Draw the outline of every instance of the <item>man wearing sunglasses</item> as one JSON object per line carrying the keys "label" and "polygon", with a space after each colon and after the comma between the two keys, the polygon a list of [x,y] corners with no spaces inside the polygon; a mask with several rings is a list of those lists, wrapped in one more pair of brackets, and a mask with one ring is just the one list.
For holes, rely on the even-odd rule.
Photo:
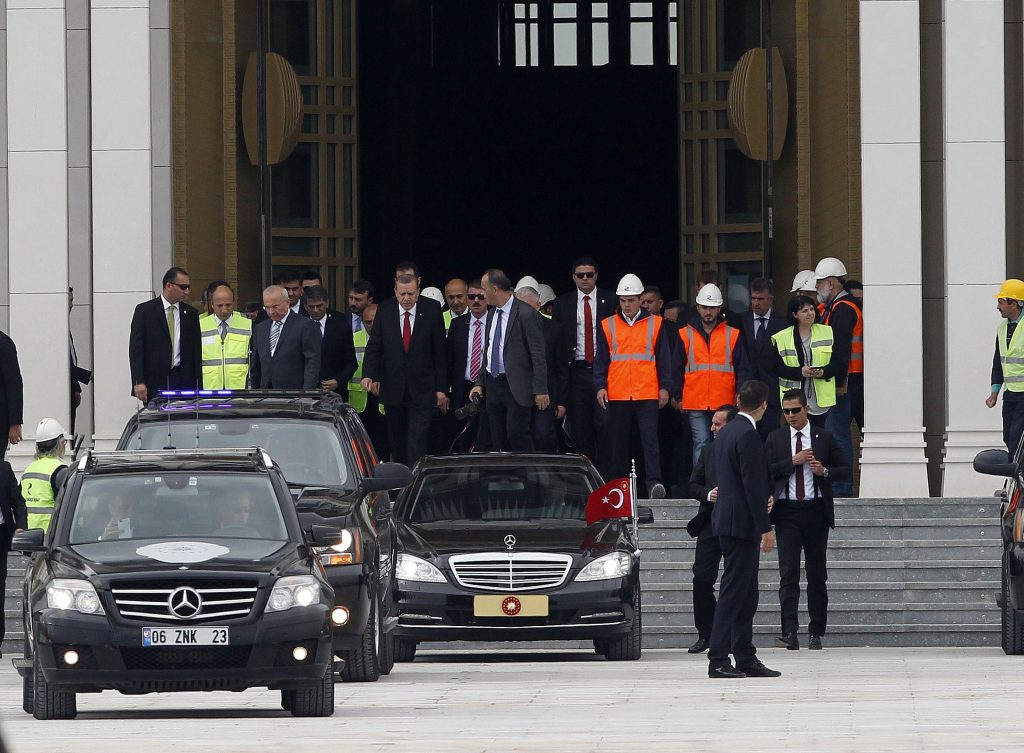
{"label": "man wearing sunglasses", "polygon": [[[447,371],[450,381],[451,407],[453,411],[463,408],[470,400],[469,395],[485,365],[483,359],[487,307],[485,292],[479,279],[468,282],[466,296],[468,316],[462,315],[453,318],[447,336],[446,345]],[[454,449],[459,452],[480,451],[489,449],[489,429],[487,420],[481,420],[482,414],[478,412],[464,419],[469,424],[459,437]],[[452,413],[455,433],[461,432],[463,422],[458,420]]]}
{"label": "man wearing sunglasses", "polygon": [[195,389],[201,386],[201,338],[198,312],[186,303],[190,288],[190,276],[181,267],[171,267],[164,276],[161,295],[136,306],[130,329],[129,356],[133,395],[144,403],[157,396],[160,390]]}

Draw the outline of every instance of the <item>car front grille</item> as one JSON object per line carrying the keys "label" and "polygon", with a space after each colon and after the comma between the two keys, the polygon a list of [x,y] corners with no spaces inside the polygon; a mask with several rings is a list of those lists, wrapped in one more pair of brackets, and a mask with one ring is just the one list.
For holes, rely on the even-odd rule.
{"label": "car front grille", "polygon": [[570,555],[530,552],[498,552],[458,555],[450,556],[449,563],[457,583],[468,589],[495,591],[528,591],[555,588],[564,582],[572,563]]}
{"label": "car front grille", "polygon": [[[247,616],[251,613],[259,588],[254,580],[231,580],[187,581],[123,581],[112,586],[111,591],[116,606],[122,618],[136,620],[166,620],[194,623]],[[198,611],[191,615],[175,613],[172,609],[172,595],[181,588],[190,588],[195,591],[200,602]]]}
{"label": "car front grille", "polygon": [[244,668],[247,664],[251,650],[249,646],[221,646],[216,647],[197,647],[121,648],[121,655],[127,670],[169,670],[206,669],[235,669]]}

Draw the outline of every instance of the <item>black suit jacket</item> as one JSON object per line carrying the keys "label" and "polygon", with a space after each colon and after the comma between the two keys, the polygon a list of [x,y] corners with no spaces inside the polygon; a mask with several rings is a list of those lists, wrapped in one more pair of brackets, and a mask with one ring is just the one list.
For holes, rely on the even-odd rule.
{"label": "black suit jacket", "polygon": [[0,332],[0,434],[6,436],[10,427],[23,424],[23,383],[15,343],[6,333]]}
{"label": "black suit jacket", "polygon": [[70,387],[71,393],[81,393],[83,386],[88,384],[92,377],[92,372],[79,366],[77,363],[76,353],[73,343],[73,337],[71,337],[69,343],[70,379]]}
{"label": "black suit jacket", "polygon": [[26,506],[20,490],[20,486],[9,462],[0,460],[0,512],[3,516],[3,523],[0,529],[0,543],[4,548],[8,548],[16,528],[27,529],[27,515]]}
{"label": "black suit jacket", "polygon": [[770,492],[765,452],[760,436],[748,418],[741,414],[719,430],[715,440],[715,464],[719,492],[712,514],[712,530],[714,535],[759,541],[762,534],[772,530],[766,503]]}
{"label": "black suit jacket", "polygon": [[769,386],[768,404],[776,407],[780,406],[778,375],[776,368],[776,350],[770,337],[790,326],[785,317],[777,313],[777,309],[773,308],[766,322],[767,332],[759,344],[755,336],[757,324],[753,312],[749,310],[740,315],[740,324],[741,334],[746,346],[752,377],[761,381]]}
{"label": "black suit jacket", "polygon": [[[820,497],[824,506],[829,526],[835,528],[833,482],[848,480],[852,473],[830,432],[822,428],[810,426],[811,438],[811,448],[814,455],[829,471],[829,478],[814,476],[813,497]],[[773,485],[773,494],[777,504],[788,497],[788,482],[795,469],[792,463],[792,449],[791,430],[788,425],[770,432],[765,444],[769,470]]]}
{"label": "black suit jacket", "polygon": [[708,500],[709,493],[717,486],[717,473],[715,465],[714,440],[704,447],[698,462],[693,469],[689,482],[689,494],[699,502],[698,513],[687,523],[687,533],[695,539],[710,522],[714,504]]}
{"label": "black suit jacket", "polygon": [[[575,359],[578,291],[574,288],[571,292],[560,295],[553,301],[552,319],[557,328],[560,346],[560,358],[568,367]],[[595,328],[599,328],[602,320],[614,314],[617,300],[610,291],[596,288],[591,295],[596,303],[594,313]],[[595,352],[597,344],[597,336],[595,331]]]}
{"label": "black suit jacket", "polygon": [[435,393],[449,391],[445,347],[445,330],[440,306],[434,301],[420,297],[417,302],[409,352],[405,352],[403,347],[401,309],[397,300],[393,298],[378,305],[377,315],[366,346],[362,373],[364,377],[380,383],[379,401],[386,406],[426,406],[436,403]]}
{"label": "black suit jacket", "polygon": [[[446,371],[450,384],[450,394],[452,407],[456,409],[468,403],[468,389],[466,385],[466,368],[469,356],[470,342],[470,331],[475,319],[471,313],[453,319],[447,336],[446,347],[446,358],[447,366]],[[486,326],[486,313],[482,322],[482,326]],[[481,367],[485,367],[485,362],[481,361]]]}
{"label": "black suit jacket", "polygon": [[251,384],[262,389],[314,389],[319,386],[321,358],[321,339],[319,326],[309,318],[291,313],[285,320],[273,357],[270,352],[270,329],[273,321],[269,319],[259,323],[253,329],[252,345],[253,351],[251,374]]}
{"label": "black suit jacket", "polygon": [[[326,317],[322,341],[320,375],[321,380],[335,379],[339,383],[335,392],[348,401],[348,384],[357,367],[357,363],[352,336],[350,315],[329,312]],[[320,322],[314,322],[319,329]]]}
{"label": "black suit jacket", "polygon": [[[129,356],[132,385],[145,384],[152,398],[157,391],[168,388],[168,379],[172,366],[171,342],[162,297],[158,297],[136,305],[130,331]],[[198,312],[189,305],[182,303],[176,308],[179,312],[180,384],[201,387],[201,338]]]}
{"label": "black suit jacket", "polygon": [[[513,298],[507,321],[503,324],[504,334],[502,357],[510,391],[517,404],[524,407],[533,406],[535,395],[548,394],[547,366],[544,337],[541,322],[542,317],[532,306]],[[486,319],[484,351],[484,366],[477,380],[477,385],[484,386],[490,357],[490,332],[495,322],[496,308],[488,311]]]}
{"label": "black suit jacket", "polygon": [[540,321],[544,339],[544,348],[546,360],[548,377],[548,392],[552,406],[568,406],[568,389],[570,364],[561,357],[559,326],[552,319],[542,315]]}

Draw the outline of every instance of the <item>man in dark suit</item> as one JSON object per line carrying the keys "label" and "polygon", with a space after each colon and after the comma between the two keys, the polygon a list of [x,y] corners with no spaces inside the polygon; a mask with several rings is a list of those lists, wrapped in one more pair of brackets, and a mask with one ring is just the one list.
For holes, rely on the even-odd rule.
{"label": "man in dark suit", "polygon": [[605,412],[598,409],[593,377],[593,363],[599,323],[614,314],[616,300],[609,291],[597,288],[598,268],[596,261],[589,257],[579,257],[573,264],[572,271],[575,290],[557,297],[553,304],[553,320],[558,326],[562,363],[570,369],[566,405],[570,432],[577,451],[591,458],[601,470],[606,470],[609,459],[600,448],[606,447],[603,438],[606,422]]}
{"label": "man in dark suit", "polygon": [[201,385],[201,338],[198,312],[185,303],[189,295],[190,281],[188,273],[180,267],[173,267],[164,274],[162,295],[136,306],[130,330],[129,357],[134,396],[144,403],[157,396],[160,390],[195,389]]}
{"label": "man in dark suit", "polygon": [[323,389],[341,395],[343,399],[348,400],[348,384],[357,367],[353,336],[348,315],[337,312],[330,312],[328,304],[328,291],[318,284],[304,288],[303,305],[309,317],[319,328],[322,340],[320,378],[320,384]]}
{"label": "man in dark suit", "polygon": [[[14,532],[27,528],[27,512],[18,481],[8,461],[0,459],[0,517],[2,521],[0,525],[0,593],[5,593],[6,581],[8,567],[7,563]],[[5,624],[3,614],[0,610],[0,643],[2,643],[5,633]]]}
{"label": "man in dark suit", "polygon": [[[480,279],[469,281],[467,289],[468,314],[453,318],[447,337],[447,373],[450,380],[450,405],[453,411],[462,407],[470,401],[469,394],[483,368],[483,355],[487,308],[484,291]],[[481,412],[468,420],[468,425],[458,438],[456,449],[462,453],[472,450],[485,451],[489,448],[489,427]]]}
{"label": "man in dark suit", "polygon": [[835,524],[832,483],[836,480],[848,480],[851,472],[838,445],[826,429],[812,426],[809,422],[806,394],[800,389],[791,389],[782,396],[782,409],[788,426],[777,429],[770,434],[766,444],[769,471],[774,484],[773,495],[776,501],[771,514],[778,541],[782,635],[776,639],[776,646],[798,650],[801,551],[804,557],[807,580],[807,600],[810,619],[808,647],[814,651],[822,648],[821,638],[826,631],[828,598],[826,553],[829,531]]}
{"label": "man in dark suit", "polygon": [[763,440],[781,425],[781,410],[779,396],[778,377],[774,370],[775,350],[770,337],[791,325],[783,314],[774,309],[773,284],[765,278],[754,278],[750,284],[751,309],[740,315],[740,327],[745,343],[753,378],[763,382],[769,386],[768,407],[764,416],[757,426]]}
{"label": "man in dark suit", "polygon": [[[77,410],[81,403],[83,387],[92,381],[92,372],[79,366],[77,353],[74,341],[73,334],[69,332],[70,380],[70,434],[75,435],[76,416]],[[68,297],[69,315],[74,305],[74,294],[73,287],[69,286],[68,291]]]}
{"label": "man in dark suit", "polygon": [[[541,313],[540,294],[538,290],[530,285],[523,286],[521,281],[515,296],[541,314],[540,323],[544,338],[544,348],[548,377],[548,391],[550,402],[548,409],[541,410],[534,406],[532,410],[533,438],[536,451],[555,453],[559,451],[559,429],[558,422],[564,418],[566,411],[566,394],[568,387],[568,366],[560,357],[559,337],[557,327],[552,319]],[[527,278],[531,282],[536,282],[531,278]]]}
{"label": "man in dark suit", "polygon": [[[775,536],[769,517],[769,481],[763,445],[755,427],[765,410],[768,388],[763,382],[749,380],[740,387],[738,395],[739,416],[719,431],[716,439],[715,462],[719,493],[712,514],[712,533],[718,536],[724,559],[724,568],[709,648],[709,677],[721,679],[749,677],[778,677],[781,673],[767,668],[757,658],[753,642],[753,621],[758,602],[759,543],[761,552],[768,553],[775,547]],[[730,652],[735,659],[735,666],[729,661]]]}
{"label": "man in dark suit", "polygon": [[378,397],[384,407],[392,453],[395,461],[412,465],[426,452],[431,423],[435,410],[447,411],[447,379],[445,357],[445,336],[441,307],[435,302],[420,297],[418,279],[411,274],[401,272],[396,279],[394,298],[379,304],[365,352],[361,385]]}
{"label": "man in dark suit", "polygon": [[290,303],[288,291],[277,285],[264,289],[263,302],[269,318],[253,326],[253,353],[251,373],[251,385],[263,389],[316,389],[320,383],[321,349],[320,327],[307,316],[295,314]]}
{"label": "man in dark suit", "polygon": [[4,458],[9,444],[16,444],[22,440],[22,430],[24,397],[23,382],[15,344],[6,333],[0,332],[0,461]]}
{"label": "man in dark suit", "polygon": [[543,333],[538,312],[513,296],[511,279],[500,269],[490,269],[480,278],[487,302],[492,308],[487,314],[484,355],[484,366],[471,393],[483,395],[486,401],[486,412],[490,426],[492,450],[529,451],[533,449],[531,430],[531,411],[533,406],[546,411],[550,404]]}
{"label": "man in dark suit", "polygon": [[718,537],[712,533],[711,517],[718,494],[717,474],[715,466],[714,439],[720,429],[738,415],[738,409],[733,405],[723,405],[714,413],[711,426],[712,441],[703,448],[698,464],[693,470],[689,483],[689,494],[700,503],[697,514],[687,523],[687,533],[696,540],[692,573],[694,623],[698,633],[698,640],[688,648],[688,654],[701,653],[708,649],[717,601],[715,597],[715,587],[722,558],[722,552]]}

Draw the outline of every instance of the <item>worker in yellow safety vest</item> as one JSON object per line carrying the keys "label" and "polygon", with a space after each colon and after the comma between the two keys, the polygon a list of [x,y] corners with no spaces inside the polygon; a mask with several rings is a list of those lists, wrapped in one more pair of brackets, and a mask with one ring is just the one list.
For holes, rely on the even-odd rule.
{"label": "worker in yellow safety vest", "polygon": [[226,389],[241,390],[248,386],[250,363],[250,347],[252,335],[252,320],[234,310],[235,298],[233,289],[225,281],[217,281],[211,285],[209,300],[213,313],[200,317],[199,321],[201,334],[203,387],[207,389]]}
{"label": "worker in yellow safety vest", "polygon": [[67,465],[60,459],[66,450],[65,431],[59,422],[52,418],[45,418],[38,423],[35,437],[36,449],[35,457],[25,470],[21,480],[21,492],[26,505],[28,529],[37,528],[48,530],[58,490],[67,472]]}

